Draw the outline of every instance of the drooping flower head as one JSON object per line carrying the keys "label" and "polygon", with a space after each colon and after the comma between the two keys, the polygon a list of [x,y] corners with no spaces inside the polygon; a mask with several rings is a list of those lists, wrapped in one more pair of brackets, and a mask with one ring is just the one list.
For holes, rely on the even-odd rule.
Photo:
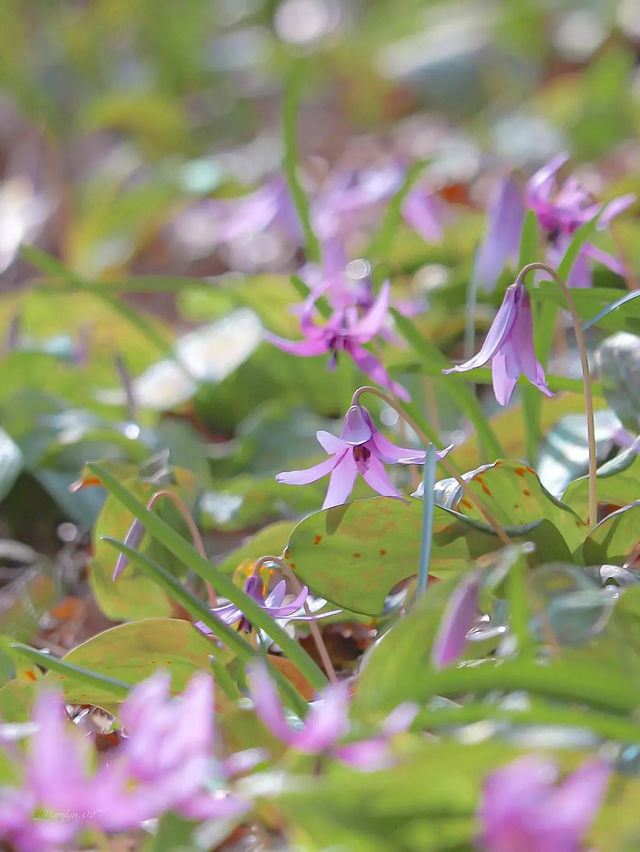
{"label": "drooping flower head", "polygon": [[543,393],[550,397],[554,395],[548,388],[543,368],[536,359],[533,338],[533,325],[530,296],[523,282],[517,281],[507,289],[502,304],[479,352],[469,360],[452,368],[442,370],[445,374],[472,370],[491,362],[494,393],[499,404],[506,405],[509,401],[521,373]]}
{"label": "drooping flower head", "polygon": [[524,215],[524,211],[518,188],[513,178],[509,176],[500,181],[497,192],[489,212],[487,233],[477,257],[476,266],[476,273],[479,283],[488,289],[493,289],[507,261],[516,262],[519,248]]}
{"label": "drooping flower head", "polygon": [[479,813],[482,829],[479,846],[485,852],[579,852],[583,840],[598,811],[607,789],[610,773],[609,767],[604,762],[595,760],[586,762],[575,772],[559,784],[555,783],[558,775],[555,763],[534,755],[521,758],[491,773],[485,783]]}
{"label": "drooping flower head", "polygon": [[[345,416],[340,438],[321,430],[316,433],[317,441],[331,457],[309,469],[279,473],[275,479],[280,483],[296,485],[308,484],[330,474],[329,486],[322,508],[325,509],[343,504],[348,499],[359,473],[374,491],[387,497],[401,497],[400,493],[392,484],[385,469],[384,464],[424,464],[425,451],[395,446],[377,430],[367,409],[359,404],[351,406]],[[437,452],[438,459],[443,458],[452,447]]]}
{"label": "drooping flower head", "polygon": [[410,397],[405,388],[392,380],[382,363],[362,345],[370,341],[384,329],[388,322],[389,294],[389,283],[385,281],[377,298],[365,314],[360,316],[357,308],[353,306],[335,310],[324,326],[316,325],[313,319],[315,305],[321,294],[320,288],[312,292],[305,302],[300,319],[301,329],[305,339],[301,341],[290,341],[270,333],[265,334],[267,340],[284,351],[297,356],[308,357],[328,353],[332,354],[328,367],[334,368],[340,352],[344,352],[350,356],[361,370],[375,382],[395,393],[401,400],[408,401]]}
{"label": "drooping flower head", "polygon": [[[262,579],[258,576],[249,576],[245,582],[244,592],[254,599],[272,618],[279,619],[290,618],[300,611],[308,596],[308,588],[304,585],[298,594],[286,603],[284,602],[286,593],[286,580],[279,581],[273,589],[265,597]],[[230,603],[224,606],[212,608],[211,612],[228,626],[240,622],[240,630],[248,633],[251,629],[251,625],[244,615],[243,611],[234,604]],[[196,622],[195,627],[205,634],[210,635],[212,631],[202,622]],[[308,620],[307,616],[301,615],[299,620]]]}

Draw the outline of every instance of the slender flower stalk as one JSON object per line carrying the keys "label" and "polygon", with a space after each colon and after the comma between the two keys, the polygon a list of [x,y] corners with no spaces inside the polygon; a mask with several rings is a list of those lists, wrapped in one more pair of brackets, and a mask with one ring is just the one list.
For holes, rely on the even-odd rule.
{"label": "slender flower stalk", "polygon": [[598,502],[597,497],[597,460],[593,398],[591,385],[589,361],[581,323],[570,289],[553,268],[543,263],[535,262],[524,267],[519,273],[516,282],[523,285],[527,274],[534,270],[541,270],[550,275],[560,288],[565,298],[571,316],[581,362],[585,401],[589,458],[589,523],[591,527],[595,526],[597,519]]}
{"label": "slender flower stalk", "polygon": [[[162,498],[169,499],[176,507],[187,524],[194,545],[200,555],[207,558],[202,538],[195,522],[185,503],[174,493],[165,488],[154,493],[147,504],[147,509],[151,510],[157,501]],[[132,522],[123,543],[134,549],[138,548],[145,534],[145,527],[137,518]],[[125,553],[121,552],[117,559],[112,578],[114,582],[127,567],[129,560]],[[207,582],[206,587],[210,606],[215,606],[217,598],[212,586]]]}
{"label": "slender flower stalk", "polygon": [[[473,502],[500,539],[506,546],[513,543],[493,513],[473,491],[467,491],[467,485],[454,465],[444,456],[438,460],[452,477],[456,479],[464,494]],[[352,406],[357,405],[361,394],[370,393],[377,396],[394,409],[407,424],[426,445],[431,441],[413,418],[406,412],[393,397],[372,386],[362,386],[353,393]]]}

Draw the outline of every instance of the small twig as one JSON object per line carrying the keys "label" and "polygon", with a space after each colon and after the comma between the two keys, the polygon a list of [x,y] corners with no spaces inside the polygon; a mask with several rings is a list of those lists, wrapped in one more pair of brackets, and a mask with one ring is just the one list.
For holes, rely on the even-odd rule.
{"label": "small twig", "polygon": [[570,289],[553,268],[543,263],[535,262],[527,265],[520,271],[516,280],[516,284],[524,284],[524,279],[529,272],[538,269],[549,274],[558,285],[563,293],[569,311],[571,315],[582,368],[587,427],[589,458],[589,524],[592,528],[597,522],[597,481],[596,477],[597,463],[594,416],[589,363],[581,322]]}

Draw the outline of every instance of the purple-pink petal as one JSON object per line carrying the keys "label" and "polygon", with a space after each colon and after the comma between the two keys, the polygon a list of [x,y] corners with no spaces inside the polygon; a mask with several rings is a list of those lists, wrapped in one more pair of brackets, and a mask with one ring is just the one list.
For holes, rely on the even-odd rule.
{"label": "purple-pink petal", "polygon": [[297,341],[287,340],[269,332],[265,332],[264,339],[289,354],[297,355],[303,357],[309,357],[325,353],[330,350],[324,337],[312,340],[308,339]]}
{"label": "purple-pink petal", "polygon": [[394,487],[390,480],[383,464],[375,455],[371,455],[367,461],[358,462],[358,468],[364,479],[371,488],[382,496],[399,498],[403,495]]}
{"label": "purple-pink petal", "polygon": [[333,470],[330,478],[329,485],[322,508],[326,509],[344,504],[353,490],[358,471],[353,455],[353,450],[347,450],[339,459]]}
{"label": "purple-pink petal", "polygon": [[341,454],[334,456],[319,463],[307,469],[284,472],[278,473],[275,478],[277,482],[282,484],[301,485],[312,483],[332,472],[341,462],[349,450],[343,450]]}
{"label": "purple-pink petal", "polygon": [[517,256],[524,217],[524,209],[516,183],[511,177],[506,177],[500,183],[497,194],[490,209],[488,230],[477,259],[476,273],[481,284],[490,290],[494,287],[507,261]]}
{"label": "purple-pink petal", "polygon": [[362,318],[355,323],[349,330],[349,336],[355,341],[362,343],[368,342],[381,331],[388,317],[389,305],[389,294],[390,286],[388,281],[384,281],[378,296],[372,305]]}
{"label": "purple-pink petal", "polygon": [[295,740],[293,744],[300,752],[315,753],[324,751],[348,731],[348,687],[346,683],[331,683],[320,693],[318,702],[312,706],[305,720],[303,729],[295,734]]}
{"label": "purple-pink petal", "polygon": [[434,666],[439,669],[449,665],[459,659],[463,652],[467,635],[472,625],[476,613],[481,582],[481,575],[477,572],[471,572],[454,591],[446,605],[433,645],[431,655],[431,660]]}
{"label": "purple-pink petal", "polygon": [[461,372],[468,371],[485,365],[489,360],[493,358],[500,348],[506,341],[515,321],[518,307],[519,285],[515,284],[507,288],[504,299],[479,352],[474,356],[465,362],[448,369],[444,369],[442,373]]}
{"label": "purple-pink petal", "polygon": [[404,387],[393,381],[384,367],[378,359],[361,346],[348,340],[345,347],[355,362],[361,370],[372,378],[374,382],[390,390],[400,399],[406,402],[411,400],[408,392]]}
{"label": "purple-pink petal", "polygon": [[345,416],[341,434],[341,440],[349,445],[356,446],[363,445],[376,434],[376,430],[366,409],[359,405],[351,405]]}

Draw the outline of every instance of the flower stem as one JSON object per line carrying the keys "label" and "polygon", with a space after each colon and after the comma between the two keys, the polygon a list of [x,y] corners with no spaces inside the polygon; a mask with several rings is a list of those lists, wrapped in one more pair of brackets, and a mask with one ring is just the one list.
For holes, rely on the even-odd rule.
{"label": "flower stem", "polygon": [[581,362],[584,391],[587,427],[589,462],[589,524],[592,528],[597,522],[597,512],[598,508],[596,471],[597,461],[593,401],[591,385],[590,371],[586,346],[581,323],[570,289],[553,268],[543,263],[535,262],[523,267],[517,276],[516,283],[524,284],[524,279],[529,272],[538,269],[550,275],[560,288],[563,293],[572,321]]}
{"label": "flower stem", "polygon": [[[311,619],[312,615],[305,599],[303,606],[306,615],[311,618],[308,622],[310,631],[316,646],[319,655],[328,678],[333,683],[337,682],[337,676],[330,657],[329,653],[317,624]],[[260,566],[272,563],[277,565],[284,575],[290,580],[295,592],[300,593],[302,590],[302,585],[297,577],[291,568],[283,558],[270,555],[260,557],[256,562],[253,571],[253,576],[259,576]]]}
{"label": "flower stem", "polygon": [[[208,558],[205,550],[203,541],[197,526],[188,508],[182,500],[174,493],[166,489],[162,489],[155,492],[146,507],[151,510],[159,498],[167,498],[173,503],[180,513],[188,527],[194,546],[202,557]],[[209,582],[205,581],[210,606],[216,606],[217,602],[217,595]]]}
{"label": "flower stem", "polygon": [[[500,539],[506,546],[513,543],[493,513],[476,494],[470,490],[455,467],[448,459],[444,458],[439,461],[447,471],[458,483],[468,498],[473,502]],[[426,446],[432,443],[424,432],[410,415],[406,413],[399,403],[391,396],[372,386],[361,386],[354,392],[351,405],[356,405],[360,396],[365,393],[370,393],[379,397],[394,409],[414,431]]]}

